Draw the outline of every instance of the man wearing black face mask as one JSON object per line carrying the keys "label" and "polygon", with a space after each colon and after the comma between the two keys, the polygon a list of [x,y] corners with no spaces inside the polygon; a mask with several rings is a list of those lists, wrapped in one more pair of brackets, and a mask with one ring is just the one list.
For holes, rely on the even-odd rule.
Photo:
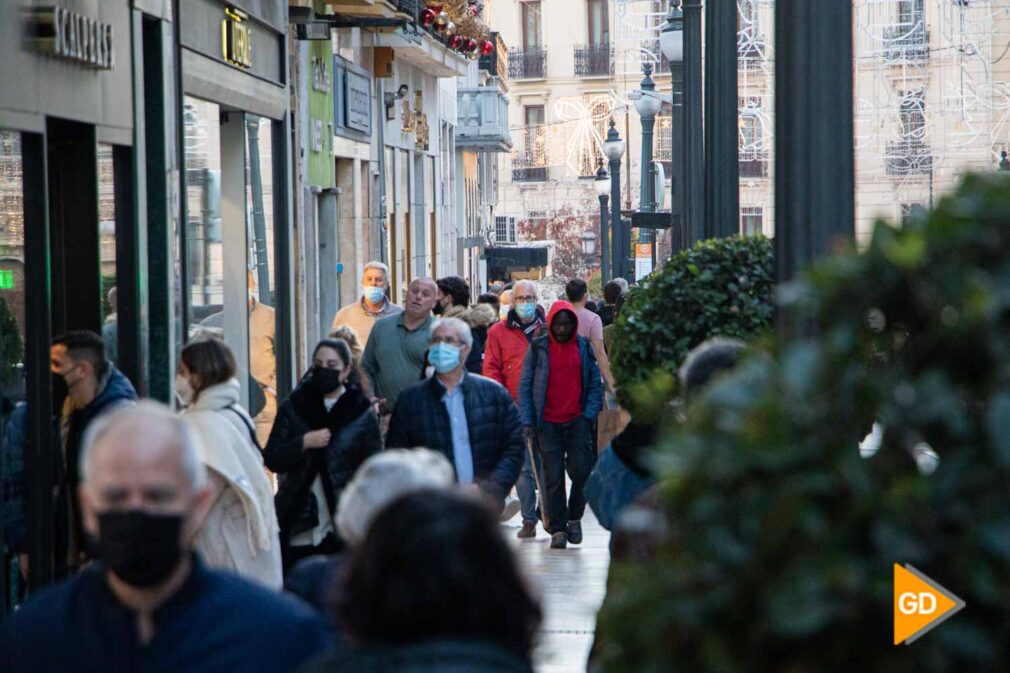
{"label": "man wearing black face mask", "polygon": [[62,547],[57,550],[57,570],[59,575],[75,570],[88,559],[84,549],[80,510],[75,496],[79,481],[77,470],[81,440],[89,425],[100,416],[125,405],[132,404],[138,397],[129,380],[106,359],[104,342],[97,334],[87,331],[73,331],[55,338],[51,347],[51,369],[57,389],[62,387],[66,392],[60,416],[63,464],[64,468],[60,486],[59,517],[56,539]]}
{"label": "man wearing black face mask", "polygon": [[0,669],[6,673],[42,671],[159,671],[272,673],[291,670],[328,649],[329,637],[323,623],[305,606],[232,575],[205,568],[193,552],[194,540],[211,504],[211,492],[193,435],[184,422],[161,405],[146,401],[132,408],[122,409],[96,422],[88,434],[82,462],[80,495],[86,531],[95,538],[102,558],[73,578],[35,597],[0,626]]}

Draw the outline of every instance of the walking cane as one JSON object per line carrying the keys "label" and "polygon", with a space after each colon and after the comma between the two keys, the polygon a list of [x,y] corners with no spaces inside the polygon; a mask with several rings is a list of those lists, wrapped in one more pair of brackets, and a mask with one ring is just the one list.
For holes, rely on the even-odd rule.
{"label": "walking cane", "polygon": [[534,446],[534,439],[528,437],[525,441],[527,452],[530,460],[531,470],[533,474],[536,490],[537,511],[542,523],[546,526],[544,508],[542,505],[544,494],[540,477],[536,452]]}

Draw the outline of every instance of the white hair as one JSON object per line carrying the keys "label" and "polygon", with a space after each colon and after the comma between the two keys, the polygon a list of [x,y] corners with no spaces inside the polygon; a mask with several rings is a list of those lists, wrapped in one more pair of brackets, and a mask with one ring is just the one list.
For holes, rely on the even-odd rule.
{"label": "white hair", "polygon": [[521,286],[526,286],[530,288],[534,297],[539,298],[539,294],[537,286],[535,283],[529,280],[521,280],[514,283],[513,288],[513,292],[518,291]]}
{"label": "white hair", "polygon": [[[207,483],[207,472],[202,460],[197,438],[190,426],[167,407],[154,401],[145,400],[127,406],[123,406],[97,418],[90,423],[84,435],[79,456],[79,472],[82,483],[87,483],[92,475],[90,456],[94,446],[108,434],[117,430],[123,426],[140,421],[145,426],[156,426],[160,424],[165,427],[181,451],[180,463],[183,471],[193,490],[201,490]],[[145,437],[138,437],[136,441],[151,441]]]}
{"label": "white hair", "polygon": [[389,269],[387,265],[379,261],[370,261],[363,266],[362,276],[364,272],[370,269],[374,269],[382,271],[384,279],[388,281],[389,275]]}
{"label": "white hair", "polygon": [[455,330],[460,340],[467,346],[472,347],[473,343],[472,331],[469,325],[464,321],[458,318],[449,317],[436,319],[431,325],[430,334],[434,335],[437,329],[441,327],[451,327]]}
{"label": "white hair", "polygon": [[373,520],[385,507],[403,495],[428,488],[450,488],[455,481],[454,468],[442,454],[424,448],[409,449],[392,449],[373,455],[360,466],[355,475],[342,492],[337,509],[336,524],[341,537],[351,545],[357,545],[364,539]]}

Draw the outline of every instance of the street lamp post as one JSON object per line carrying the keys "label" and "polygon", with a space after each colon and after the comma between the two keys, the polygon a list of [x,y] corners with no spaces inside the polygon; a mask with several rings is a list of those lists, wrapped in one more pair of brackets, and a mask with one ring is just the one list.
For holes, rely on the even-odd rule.
{"label": "street lamp post", "polygon": [[691,245],[705,237],[704,216],[704,181],[703,122],[702,53],[702,0],[682,0],[684,20],[684,140],[686,151],[684,158],[685,200],[685,212]]}
{"label": "street lamp post", "polygon": [[597,243],[597,237],[595,232],[591,230],[583,231],[582,238],[582,246],[586,261],[587,267],[591,273],[594,260],[595,260]]}
{"label": "street lamp post", "polygon": [[705,209],[705,238],[730,236],[739,232],[739,159],[738,45],[737,32],[738,10],[737,3],[718,0],[709,0],[705,7],[705,67],[704,86],[705,104],[704,121]]}
{"label": "street lamp post", "polygon": [[[620,138],[615,122],[611,117],[608,133],[603,146],[604,153],[609,161],[611,182],[612,208],[611,220],[614,232],[614,241],[612,258],[614,263],[614,277],[624,277],[624,258],[622,245],[623,229],[620,206],[620,163],[626,149],[626,142]],[[604,276],[603,283],[607,282],[609,278]]]}
{"label": "street lamp post", "polygon": [[604,283],[609,279],[610,267],[610,243],[608,227],[608,214],[607,209],[611,186],[608,173],[601,158],[594,182],[595,189],[598,195],[600,204],[600,243],[601,277]]}
{"label": "street lamp post", "polygon": [[644,77],[641,83],[641,88],[635,97],[634,105],[641,118],[642,130],[642,172],[639,211],[644,212],[655,212],[655,180],[653,176],[653,138],[656,114],[661,110],[662,101],[655,95],[655,84],[651,77],[652,65],[646,62],[643,66]]}

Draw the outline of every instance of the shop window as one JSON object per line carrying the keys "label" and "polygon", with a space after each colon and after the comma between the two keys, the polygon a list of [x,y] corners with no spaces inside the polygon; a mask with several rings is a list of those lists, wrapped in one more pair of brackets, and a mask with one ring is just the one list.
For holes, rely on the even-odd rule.
{"label": "shop window", "polygon": [[[14,403],[24,400],[23,361],[25,337],[25,242],[21,139],[18,132],[0,131],[0,252],[0,351],[0,430],[6,428],[7,416]],[[0,443],[4,440],[0,431]]]}
{"label": "shop window", "polygon": [[248,292],[250,305],[249,324],[249,387],[250,411],[254,413],[257,435],[261,445],[265,446],[276,414],[276,356],[275,343],[276,325],[274,293],[274,249],[272,124],[269,119],[248,115],[246,119],[246,184],[248,260]]}
{"label": "shop window", "polygon": [[115,186],[113,164],[113,146],[99,142],[97,149],[98,190],[99,194],[99,258],[102,316],[102,336],[105,343],[106,355],[114,365],[118,361],[118,308],[117,295]]}
{"label": "shop window", "polygon": [[209,330],[223,337],[223,325],[219,326],[220,316],[215,320],[207,320],[222,312],[224,299],[224,273],[222,249],[221,184],[220,109],[216,104],[187,97],[184,108],[184,120],[187,244],[186,280],[189,308],[187,338],[203,330]]}

